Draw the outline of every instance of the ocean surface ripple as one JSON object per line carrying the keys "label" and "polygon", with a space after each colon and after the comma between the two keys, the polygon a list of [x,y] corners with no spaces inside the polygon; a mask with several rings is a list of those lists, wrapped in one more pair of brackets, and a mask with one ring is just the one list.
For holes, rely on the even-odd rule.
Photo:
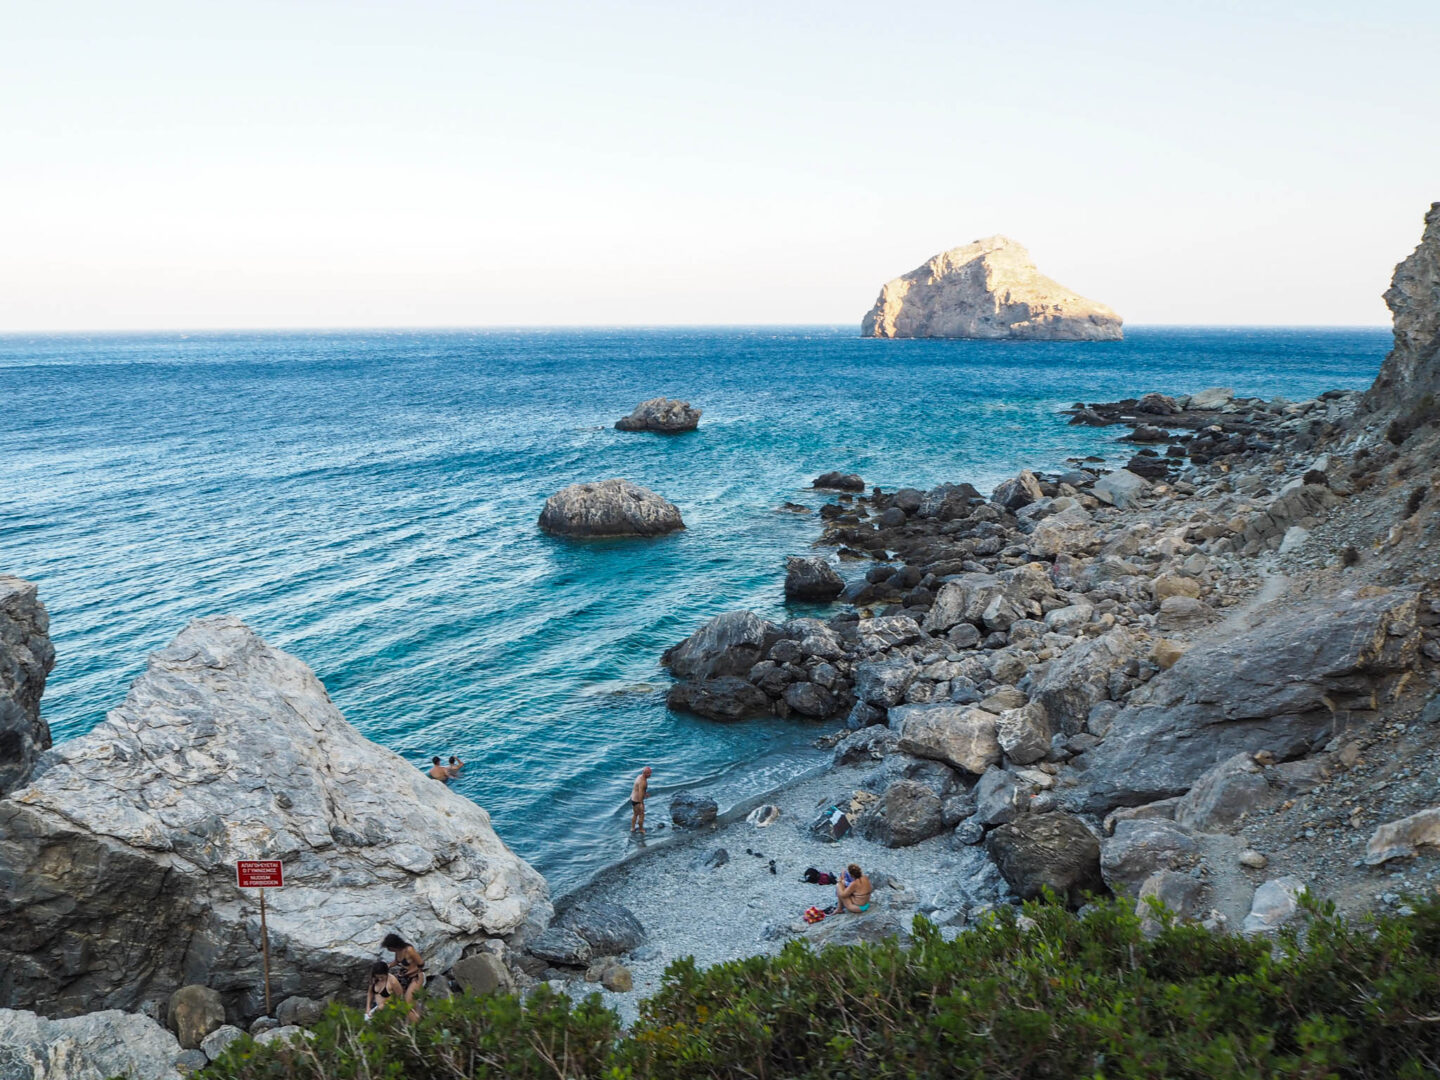
{"label": "ocean surface ripple", "polygon": [[[350,722],[422,767],[432,754],[459,754],[470,764],[457,788],[489,809],[499,833],[564,892],[625,852],[629,778],[643,763],[653,765],[656,819],[674,790],[700,785],[726,803],[784,781],[818,759],[809,744],[822,726],[778,719],[726,726],[666,712],[660,653],[713,614],[743,606],[783,619],[783,557],[807,551],[819,533],[815,517],[778,511],[785,500],[819,506],[808,480],[828,469],[854,471],[883,488],[966,479],[984,490],[1022,466],[1058,468],[1067,456],[1100,453],[1116,465],[1130,455],[1111,432],[1068,427],[1055,411],[1074,402],[1227,385],[1246,395],[1300,399],[1330,388],[1367,386],[1390,343],[1382,329],[1129,328],[1123,343],[1009,343],[860,340],[853,328],[398,331],[0,336],[0,570],[39,582],[59,656],[43,702],[56,740],[85,733],[122,699],[147,657],[194,617],[231,612],[313,667]],[[535,523],[544,498],[568,483],[614,476],[650,486],[680,506],[689,529],[661,540],[575,543],[541,535]],[[706,410],[699,431],[674,437],[616,432],[611,425],[642,399],[662,394],[686,399]]]}

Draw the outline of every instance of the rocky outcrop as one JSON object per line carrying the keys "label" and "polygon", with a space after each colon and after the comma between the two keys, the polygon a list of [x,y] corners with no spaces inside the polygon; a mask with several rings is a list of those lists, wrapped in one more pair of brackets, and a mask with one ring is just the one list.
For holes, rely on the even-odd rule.
{"label": "rocky outcrop", "polygon": [[659,397],[642,402],[628,415],[615,423],[614,428],[624,431],[647,431],[663,433],[677,433],[696,430],[703,410],[692,408],[688,402]]}
{"label": "rocky outcrop", "polygon": [[786,596],[791,599],[824,601],[834,599],[843,590],[844,582],[832,566],[824,558],[804,557],[788,557],[784,589]]}
{"label": "rocky outcrop", "polygon": [[0,575],[0,796],[24,783],[30,774],[37,756],[51,745],[50,730],[40,713],[40,702],[47,677],[54,665],[55,653],[48,635],[48,613],[38,599],[36,585],[16,577]]}
{"label": "rocky outcrop", "polygon": [[939,254],[917,269],[887,283],[861,325],[862,337],[912,338],[916,337],[1057,340],[1119,340],[1122,336],[1122,320],[1112,309],[1079,295],[1038,272],[1026,248],[1004,236],[994,236]]}
{"label": "rocky outcrop", "polygon": [[1418,604],[1415,592],[1396,590],[1375,596],[1320,601],[1260,618],[1254,630],[1206,640],[1133,694],[1111,728],[1124,736],[1110,738],[1087,755],[1085,808],[1097,812],[1183,794],[1211,767],[1238,753],[1268,751],[1282,759],[1307,753],[1346,725],[1349,715],[1374,710],[1377,692],[1387,679],[1414,666],[1419,651]]}
{"label": "rocky outcrop", "polygon": [[26,1003],[58,1015],[159,1000],[181,985],[200,982],[220,992],[231,1019],[263,1012],[259,924],[254,895],[236,890],[234,862],[245,857],[280,859],[287,883],[268,897],[274,997],[300,994],[321,1000],[354,986],[391,929],[418,945],[432,971],[447,968],[472,943],[539,930],[551,913],[545,881],[497,837],[484,810],[359,734],[342,716],[306,664],[266,644],[235,617],[196,620],[154,656],[121,705],[88,735],[61,743],[44,755],[29,784],[0,803],[0,1003]]}
{"label": "rocky outcrop", "polygon": [[1415,251],[1396,267],[1390,288],[1383,296],[1393,315],[1393,346],[1364,401],[1365,407],[1373,411],[1395,409],[1402,412],[1419,406],[1428,394],[1430,398],[1430,414],[1435,413],[1434,396],[1440,389],[1440,202],[1432,204],[1425,217],[1425,230]]}
{"label": "rocky outcrop", "polygon": [[1087,894],[1105,894],[1106,887],[1100,870],[1100,843],[1081,820],[1064,813],[1025,815],[1010,823],[1001,825],[986,837],[986,847],[1006,881],[1022,899],[1035,898],[1047,887],[1074,906],[1080,904]]}
{"label": "rocky outcrop", "polygon": [[825,489],[855,492],[860,492],[864,490],[864,480],[856,474],[849,474],[836,471],[831,471],[820,475],[812,481],[812,486],[817,489]]}
{"label": "rocky outcrop", "polygon": [[142,1080],[180,1080],[176,1060],[184,1052],[174,1037],[149,1017],[110,1009],[62,1020],[47,1019],[32,1012],[0,1008],[0,1077],[18,1080],[108,1080],[114,1076]]}
{"label": "rocky outcrop", "polygon": [[539,527],[553,534],[581,538],[650,537],[685,529],[679,509],[654,492],[623,479],[615,478],[599,482],[575,484],[565,488],[548,498],[539,518]]}

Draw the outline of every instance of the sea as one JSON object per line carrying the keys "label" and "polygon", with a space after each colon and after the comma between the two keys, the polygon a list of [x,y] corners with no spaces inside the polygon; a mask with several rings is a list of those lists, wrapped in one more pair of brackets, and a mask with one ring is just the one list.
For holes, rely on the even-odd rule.
{"label": "sea", "polygon": [[[652,765],[652,822],[662,823],[671,793],[696,788],[729,807],[792,779],[821,760],[812,740],[833,724],[773,719],[727,724],[667,712],[661,653],[718,612],[747,607],[773,619],[827,613],[825,606],[785,604],[784,558],[813,551],[818,518],[781,509],[787,501],[816,509],[828,496],[808,488],[816,474],[838,468],[886,488],[968,480],[984,492],[1022,467],[1055,470],[1092,453],[1118,467],[1131,453],[1112,430],[1070,427],[1059,411],[1073,403],[1229,385],[1240,395],[1305,399],[1328,389],[1367,387],[1391,343],[1388,329],[1127,327],[1122,343],[1041,343],[860,339],[854,327],[707,328],[384,330],[0,335],[0,571],[34,580],[49,611],[57,658],[42,704],[56,741],[82,735],[122,701],[146,659],[195,617],[232,613],[312,667],[346,718],[367,736],[424,769],[434,753],[468,762],[456,790],[487,808],[500,835],[564,894],[636,848],[628,832],[628,787],[641,766]],[[575,542],[541,534],[536,519],[547,496],[571,483],[619,476],[654,489],[681,508],[687,529],[662,539]],[[678,436],[617,432],[612,424],[642,400],[664,394],[704,409],[699,430]]]}

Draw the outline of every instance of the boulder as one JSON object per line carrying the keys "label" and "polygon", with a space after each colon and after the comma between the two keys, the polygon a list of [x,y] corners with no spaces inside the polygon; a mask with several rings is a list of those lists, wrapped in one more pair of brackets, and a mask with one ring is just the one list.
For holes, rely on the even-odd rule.
{"label": "boulder", "polygon": [[997,741],[1005,755],[1011,762],[1021,765],[1034,763],[1045,757],[1049,751],[1053,734],[1045,708],[1040,702],[1031,702],[1018,708],[1006,709],[1000,713],[996,726]]}
{"label": "boulder", "polygon": [[645,930],[633,913],[622,905],[610,902],[583,900],[567,908],[557,919],[554,927],[576,933],[589,944],[595,956],[610,956],[627,954],[645,942]]}
{"label": "boulder", "polygon": [[50,730],[40,713],[40,702],[47,677],[55,662],[55,653],[48,634],[49,625],[48,612],[39,600],[35,584],[15,577],[0,574],[0,797],[23,784],[29,777],[39,754],[51,746]]}
{"label": "boulder", "polygon": [[869,661],[858,664],[854,670],[854,687],[857,698],[866,703],[881,708],[887,708],[898,705],[903,700],[907,690],[918,674],[918,666],[910,661],[898,658],[879,661]]}
{"label": "boulder", "polygon": [[665,433],[678,433],[696,429],[702,413],[700,409],[692,408],[688,402],[660,397],[641,402],[630,414],[615,423],[615,428],[624,431],[647,431]]}
{"label": "boulder", "polygon": [[297,1026],[308,1027],[318,1023],[323,1016],[327,1007],[325,1002],[297,995],[286,998],[275,1007],[275,1017],[281,1026]]}
{"label": "boulder", "polygon": [[1200,583],[1194,579],[1177,573],[1164,573],[1155,578],[1151,583],[1151,593],[1154,600],[1159,603],[1171,596],[1182,596],[1198,598],[1200,594]]}
{"label": "boulder", "polygon": [[1383,296],[1393,316],[1393,345],[1363,403],[1369,411],[1392,410],[1400,413],[1398,430],[1392,428],[1392,439],[1407,434],[1403,418],[1427,397],[1440,393],[1440,294],[1440,202],[1433,203],[1424,217],[1425,230],[1415,251],[1396,266],[1390,287]]}
{"label": "boulder", "polygon": [[608,990],[615,993],[630,993],[633,989],[633,976],[629,968],[618,962],[607,966],[601,975],[601,984]]}
{"label": "boulder", "polygon": [[1299,878],[1292,875],[1268,881],[1257,888],[1253,897],[1251,909],[1243,924],[1243,932],[1248,935],[1273,932],[1296,918],[1300,913],[1298,897],[1305,887]]}
{"label": "boulder", "polygon": [[773,710],[770,700],[763,691],[741,678],[728,675],[716,678],[674,684],[667,693],[666,706],[673,711],[688,712],[711,720],[734,721],[770,714]]}
{"label": "boulder", "polygon": [[923,636],[921,626],[911,617],[904,615],[895,615],[859,620],[855,627],[857,641],[862,651],[868,655],[916,642]]}
{"label": "boulder", "polygon": [[957,773],[942,762],[901,752],[895,752],[883,758],[880,766],[864,777],[861,784],[865,790],[878,793],[885,791],[892,784],[901,779],[915,782],[929,789],[937,798],[944,800],[954,792],[957,786]]}
{"label": "boulder", "polygon": [[1183,920],[1193,918],[1201,912],[1204,887],[1201,881],[1190,874],[1167,870],[1159,870],[1147,877],[1139,887],[1135,912],[1144,921],[1146,932],[1158,931],[1159,923],[1152,925],[1150,901],[1156,901],[1177,918]]}
{"label": "boulder", "polygon": [[181,1047],[185,1049],[197,1049],[205,1037],[225,1023],[225,1009],[220,994],[207,986],[192,984],[177,989],[170,995],[166,1013],[166,1026],[174,1033]]}
{"label": "boulder", "polygon": [[463,958],[452,967],[450,975],[462,992],[473,995],[505,993],[513,993],[516,987],[514,977],[499,957],[489,952],[482,951]]}
{"label": "boulder", "polygon": [[1135,896],[1144,881],[1159,870],[1181,871],[1193,867],[1200,857],[1199,845],[1187,830],[1170,821],[1161,819],[1130,819],[1116,822],[1113,836],[1101,840],[1100,867],[1106,884],[1117,893]]}
{"label": "boulder", "polygon": [[889,711],[889,726],[900,733],[899,749],[916,756],[935,759],[978,776],[1001,759],[1002,751],[996,734],[997,716],[982,709],[947,703],[897,706]]}
{"label": "boulder", "polygon": [[1424,849],[1440,848],[1440,808],[1429,808],[1404,818],[1384,824],[1377,828],[1367,844],[1365,862],[1369,865],[1379,865],[1391,859],[1416,856]]}
{"label": "boulder", "polygon": [[778,628],[747,610],[725,612],[709,620],[687,638],[662,653],[661,661],[677,679],[706,679],[724,675],[744,676],[760,660],[768,643],[778,636]]}
{"label": "boulder", "polygon": [[1005,236],[994,236],[943,252],[916,269],[887,283],[861,325],[862,337],[909,338],[917,337],[1094,341],[1121,340],[1122,320],[1111,308],[1077,294],[1038,272],[1026,248]]}
{"label": "boulder", "polygon": [[1274,605],[1261,609],[1251,630],[1207,639],[1191,648],[1175,665],[1135,691],[1112,724],[1125,737],[1108,739],[1088,753],[1079,806],[1097,813],[1186,793],[1213,765],[1242,752],[1270,751],[1280,760],[1301,756],[1332,736],[1339,715],[1353,709],[1369,710],[1395,679],[1415,665],[1419,644],[1417,595],[1412,591],[1397,590],[1376,596],[1324,599],[1293,607]]}
{"label": "boulder", "polygon": [[180,1074],[175,1063],[184,1051],[174,1037],[151,1018],[118,1010],[94,1012],[67,1019],[49,1019],[31,1012],[0,1008],[0,1075],[7,1080],[104,1080],[115,1076],[143,1080],[179,1080]]}
{"label": "boulder", "polygon": [[278,1042],[284,1044],[293,1043],[296,1039],[305,1037],[305,1029],[291,1024],[290,1026],[278,1026],[264,1031],[254,1036],[255,1042],[260,1045],[265,1045]]}
{"label": "boulder", "polygon": [[1157,619],[1158,628],[1166,631],[1191,630],[1207,624],[1214,611],[1200,599],[1172,594],[1161,601]]}
{"label": "boulder", "polygon": [[819,489],[826,489],[853,492],[863,492],[865,488],[864,480],[857,475],[832,471],[821,474],[812,481],[812,487]]}
{"label": "boulder", "polygon": [[1068,734],[1075,734],[1082,731],[1091,710],[1096,703],[1108,698],[1111,676],[1130,662],[1138,650],[1138,644],[1130,632],[1121,627],[1115,627],[1102,635],[1078,642],[1049,664],[1032,691],[1032,700],[1042,705],[1053,728]]}
{"label": "boulder", "polygon": [[816,683],[807,681],[793,683],[786,687],[782,695],[785,705],[799,715],[814,718],[822,718],[830,715],[835,711],[836,703],[834,695]]}
{"label": "boulder", "polygon": [[527,945],[528,951],[541,959],[557,965],[578,967],[587,965],[596,954],[592,945],[576,931],[565,927],[551,926]]}
{"label": "boulder", "polygon": [[1045,814],[1030,814],[995,829],[986,837],[986,847],[1006,881],[1021,899],[1035,898],[1047,886],[1072,906],[1079,906],[1087,893],[1104,893],[1106,889],[1100,870],[1100,844],[1081,819],[1063,812]]}
{"label": "boulder", "polygon": [[1149,482],[1143,478],[1125,469],[1121,469],[1101,477],[1092,487],[1093,494],[1103,502],[1124,509],[1131,507],[1151,490]]}
{"label": "boulder", "polygon": [[1174,820],[1182,827],[1203,832],[1227,831],[1250,811],[1268,801],[1271,793],[1270,786],[1250,753],[1242,752],[1227,759],[1205,772],[1175,806]]}
{"label": "boulder", "polygon": [[824,558],[788,557],[784,592],[788,598],[800,600],[831,600],[838,596],[844,587],[844,582]]}
{"label": "boulder", "polygon": [[658,494],[624,479],[615,479],[570,485],[548,498],[539,518],[539,526],[549,533],[576,538],[653,537],[685,528],[679,509]]}
{"label": "boulder", "polygon": [[945,830],[941,801],[931,789],[915,781],[901,779],[890,785],[881,796],[859,819],[857,827],[861,835],[888,848],[909,846],[938,835]]}
{"label": "boulder", "polygon": [[230,1044],[242,1037],[244,1033],[240,1028],[227,1024],[218,1028],[203,1039],[200,1048],[209,1060],[216,1060]]}
{"label": "boulder", "polygon": [[995,826],[1013,821],[1029,810],[1029,801],[1038,789],[1024,778],[1015,773],[999,768],[990,768],[980,779],[975,789],[976,808],[974,819],[984,826]]}
{"label": "boulder", "polygon": [[718,804],[714,799],[688,791],[675,793],[670,802],[670,813],[673,824],[683,828],[701,828],[714,822],[718,814]]}
{"label": "boulder", "polygon": [[1212,411],[1220,409],[1227,405],[1234,399],[1235,391],[1231,388],[1216,387],[1203,390],[1189,396],[1187,406],[1190,410],[1205,411]]}
{"label": "boulder", "polygon": [[991,495],[991,502],[1006,509],[1014,511],[1036,502],[1044,497],[1039,482],[1031,470],[1023,469],[1017,476],[999,484]]}
{"label": "boulder", "polygon": [[873,902],[871,910],[861,914],[843,912],[826,919],[807,935],[817,948],[829,945],[854,945],[880,942],[893,939],[903,943],[909,941],[911,920],[892,910],[876,910]]}
{"label": "boulder", "polygon": [[29,784],[0,803],[0,995],[63,1015],[103,1006],[135,1007],[180,985],[201,980],[220,993],[231,1016],[254,1017],[263,1011],[256,897],[235,890],[235,860],[262,856],[283,861],[287,884],[268,896],[271,951],[284,958],[280,992],[322,999],[344,991],[374,958],[381,938],[392,928],[414,943],[433,968],[444,969],[467,945],[544,924],[551,912],[545,880],[498,839],[484,810],[363,736],[346,722],[308,666],[263,642],[237,618],[219,617],[194,621],[165,649],[154,654],[126,698],[90,734],[58,744]]}
{"label": "boulder", "polygon": [[871,725],[861,728],[848,735],[837,744],[834,751],[833,762],[837,766],[861,763],[882,759],[897,749],[900,735],[887,726]]}

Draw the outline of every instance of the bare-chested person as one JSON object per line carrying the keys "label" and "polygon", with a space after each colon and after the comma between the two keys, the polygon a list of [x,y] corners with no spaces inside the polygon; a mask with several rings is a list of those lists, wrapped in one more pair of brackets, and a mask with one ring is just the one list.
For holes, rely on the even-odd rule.
{"label": "bare-chested person", "polygon": [[630,799],[632,811],[631,832],[644,832],[645,807],[644,805],[648,790],[648,779],[652,773],[651,767],[647,766],[640,771],[633,784]]}
{"label": "bare-chested person", "polygon": [[436,756],[432,758],[432,766],[427,775],[432,779],[438,780],[444,783],[448,784],[454,775],[447,766],[442,763],[440,757]]}
{"label": "bare-chested person", "polygon": [[862,913],[868,910],[870,904],[872,889],[871,881],[857,864],[849,864],[846,872],[836,886],[837,899],[844,910],[853,913]]}

